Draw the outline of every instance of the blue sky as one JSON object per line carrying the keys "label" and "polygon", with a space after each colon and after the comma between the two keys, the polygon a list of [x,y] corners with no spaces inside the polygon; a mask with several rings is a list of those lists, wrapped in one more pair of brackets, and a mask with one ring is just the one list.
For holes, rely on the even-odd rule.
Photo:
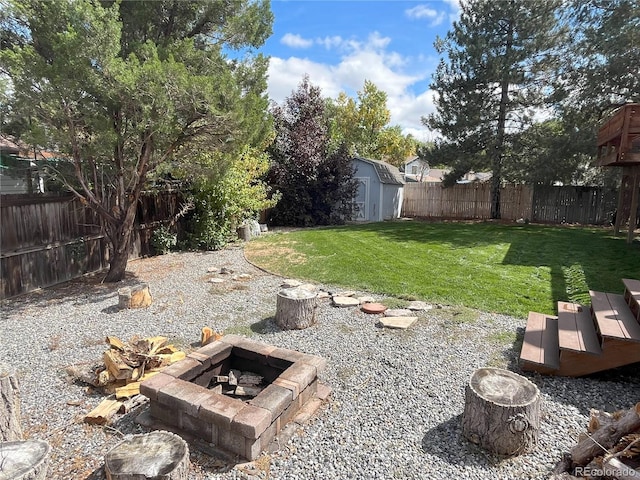
{"label": "blue sky", "polygon": [[433,111],[433,94],[428,90],[431,78],[440,58],[432,45],[437,35],[444,37],[459,13],[458,0],[421,1],[365,0],[356,1],[336,0],[272,0],[272,9],[275,17],[272,35],[260,50],[271,57],[268,90],[271,99],[279,103],[295,89],[305,74],[309,75],[311,82],[321,88],[324,96],[335,98],[341,90],[354,97],[367,78],[388,94],[387,105],[391,112],[391,123],[400,125],[405,133],[410,133],[422,140],[429,140],[433,137],[420,122],[420,117]]}

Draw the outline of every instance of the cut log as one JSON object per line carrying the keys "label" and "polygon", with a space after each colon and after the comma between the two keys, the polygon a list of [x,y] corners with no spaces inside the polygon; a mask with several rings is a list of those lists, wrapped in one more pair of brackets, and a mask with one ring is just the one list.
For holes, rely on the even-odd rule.
{"label": "cut log", "polygon": [[48,459],[50,451],[50,446],[47,442],[39,440],[29,440],[25,441],[15,441],[0,443],[0,478],[14,480],[45,480],[47,477]]}
{"label": "cut log", "polygon": [[282,289],[277,295],[276,314],[275,319],[277,325],[281,328],[286,330],[295,329],[304,329],[316,323],[317,294],[308,290],[300,288]]}
{"label": "cut log", "polygon": [[128,413],[136,407],[145,403],[149,400],[145,395],[138,394],[124,401],[123,401],[118,413],[124,414]]}
{"label": "cut log", "polygon": [[152,297],[150,293],[148,284],[141,284],[131,287],[125,287],[118,290],[119,302],[119,309],[132,309],[149,307],[152,303]]}
{"label": "cut log", "polygon": [[97,407],[86,415],[84,419],[85,422],[91,424],[96,424],[100,425],[107,424],[113,415],[118,412],[123,403],[117,400],[112,395],[102,401]]}
{"label": "cut log", "polygon": [[103,360],[107,368],[116,379],[120,380],[124,379],[128,379],[132,377],[133,368],[126,364],[119,355],[116,350],[108,350],[103,353]]}
{"label": "cut log", "polygon": [[20,411],[20,392],[19,383],[15,369],[9,365],[4,363],[0,363],[0,442],[6,442],[22,440],[21,420]]}
{"label": "cut log", "polygon": [[140,480],[144,479],[163,480],[187,480],[189,469],[189,454],[188,447],[185,441],[177,435],[164,431],[156,431],[150,433],[132,436],[113,447],[105,456],[105,471],[107,480]]}
{"label": "cut log", "polygon": [[462,434],[470,441],[495,454],[511,456],[533,451],[537,443],[540,426],[540,394],[537,386],[525,378],[510,371],[496,368],[481,368],[474,372],[465,391],[465,406],[462,418]]}
{"label": "cut log", "polygon": [[121,351],[124,351],[125,347],[124,343],[118,338],[114,336],[107,336],[105,340],[106,343],[111,347]]}
{"label": "cut log", "polygon": [[640,429],[640,402],[628,410],[612,415],[605,414],[596,410],[592,410],[589,425],[591,434],[582,438],[571,450],[571,457],[574,464],[583,466],[587,464],[596,456],[602,455],[607,450],[613,447],[622,437],[639,429]]}

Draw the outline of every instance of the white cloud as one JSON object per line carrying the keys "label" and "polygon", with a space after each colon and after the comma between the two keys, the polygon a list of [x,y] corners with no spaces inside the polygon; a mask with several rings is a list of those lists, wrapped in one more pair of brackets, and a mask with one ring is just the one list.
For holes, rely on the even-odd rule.
{"label": "white cloud", "polygon": [[297,34],[287,33],[281,38],[280,43],[288,46],[294,48],[307,48],[313,45],[313,40],[306,39]]}
{"label": "white cloud", "polygon": [[305,74],[309,75],[311,83],[320,87],[324,97],[336,98],[342,90],[351,95],[362,89],[365,80],[371,81],[381,90],[387,93],[387,105],[391,113],[391,124],[401,126],[405,134],[410,133],[420,140],[430,140],[435,136],[421,124],[421,116],[433,112],[433,94],[428,90],[418,95],[412,91],[417,83],[425,84],[437,64],[437,59],[426,57],[409,58],[389,49],[391,38],[381,36],[378,32],[373,32],[364,40],[355,38],[329,37],[315,40],[315,43],[329,49],[338,49],[340,56],[338,62],[334,64],[321,63],[293,56],[286,59],[275,57],[270,58],[268,92],[271,99],[280,103],[295,90]]}
{"label": "white cloud", "polygon": [[[405,9],[405,13],[409,18],[418,19],[430,19],[430,26],[436,26],[441,24],[447,16],[447,13],[444,11],[439,11],[430,7],[426,5],[418,5],[414,7],[406,10]],[[448,0],[451,1],[456,1],[454,0]]]}

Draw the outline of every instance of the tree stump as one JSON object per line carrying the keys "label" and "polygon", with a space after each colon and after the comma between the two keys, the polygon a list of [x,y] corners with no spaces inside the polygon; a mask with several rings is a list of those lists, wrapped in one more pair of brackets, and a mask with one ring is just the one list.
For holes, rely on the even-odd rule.
{"label": "tree stump", "polygon": [[276,324],[281,328],[286,330],[293,329],[303,329],[315,324],[316,320],[317,297],[317,293],[301,288],[291,288],[282,290],[277,294],[276,316],[275,315]]}
{"label": "tree stump", "polygon": [[148,284],[144,283],[131,287],[125,287],[118,290],[119,300],[119,309],[127,309],[144,308],[149,307],[152,303],[152,297],[150,293]]}
{"label": "tree stump", "polygon": [[47,442],[39,440],[29,440],[25,441],[16,441],[0,443],[0,478],[11,480],[45,480],[47,477],[48,457],[50,452],[50,446]]}
{"label": "tree stump", "polygon": [[124,440],[111,449],[105,456],[105,471],[107,480],[140,480],[144,479],[163,480],[187,480],[189,469],[189,453],[187,444],[182,438],[175,434],[164,431],[155,431],[147,434],[134,435]]}
{"label": "tree stump", "polygon": [[537,386],[525,378],[510,371],[496,368],[481,368],[474,372],[465,391],[465,405],[462,421],[463,435],[470,441],[495,454],[510,456],[521,454],[533,450],[537,442],[540,425],[540,395]]}
{"label": "tree stump", "polygon": [[20,410],[20,391],[15,369],[5,363],[0,363],[0,442],[6,442],[22,440],[22,436]]}

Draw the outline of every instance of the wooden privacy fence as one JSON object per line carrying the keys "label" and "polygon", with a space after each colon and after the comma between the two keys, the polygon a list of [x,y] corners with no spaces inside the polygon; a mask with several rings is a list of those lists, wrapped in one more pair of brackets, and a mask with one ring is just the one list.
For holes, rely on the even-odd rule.
{"label": "wooden privacy fence", "polygon": [[[539,223],[570,223],[600,225],[610,222],[616,207],[617,192],[598,187],[506,185],[501,188],[501,219],[508,220],[526,219]],[[447,188],[436,182],[410,183],[405,185],[402,216],[410,217],[460,219],[490,219],[491,185],[484,183],[462,184]]]}
{"label": "wooden privacy fence", "polygon": [[[491,219],[491,188],[489,184],[483,183],[460,184],[449,188],[443,188],[441,183],[435,182],[427,182],[425,183],[409,183],[405,185],[402,215],[409,217],[443,218],[452,219]],[[525,185],[510,185],[501,188],[501,214],[503,219],[514,220],[521,218],[531,218],[532,194],[532,187]]]}
{"label": "wooden privacy fence", "polygon": [[[94,212],[80,203],[75,197],[68,195],[43,196],[21,195],[1,195],[0,200],[0,297],[4,299],[39,288],[49,286],[75,278],[87,273],[98,271],[108,267],[109,255],[106,238],[101,230],[99,218]],[[150,239],[154,228],[177,213],[180,199],[178,192],[163,192],[158,194],[144,195],[139,202],[134,233],[130,248],[130,259],[151,253]]]}

